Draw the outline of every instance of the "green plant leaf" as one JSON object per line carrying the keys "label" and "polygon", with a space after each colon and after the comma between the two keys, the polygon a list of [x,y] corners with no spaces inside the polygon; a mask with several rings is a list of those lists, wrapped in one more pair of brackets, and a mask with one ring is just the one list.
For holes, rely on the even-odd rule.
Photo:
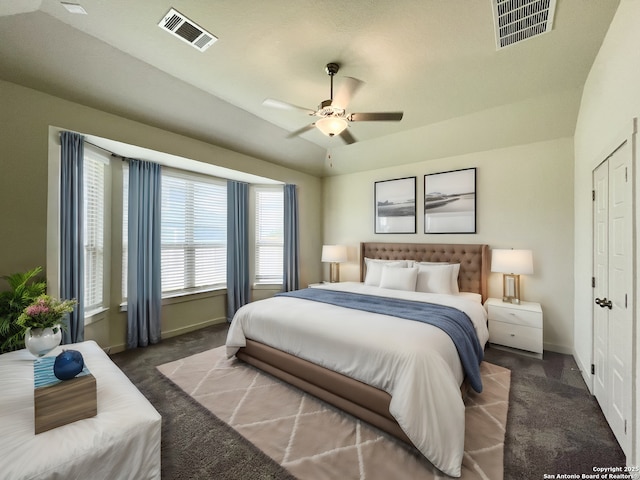
{"label": "green plant leaf", "polygon": [[17,323],[17,319],[26,307],[30,304],[38,297],[46,293],[46,282],[36,278],[42,271],[42,267],[38,266],[26,272],[20,273],[16,273],[2,277],[7,281],[9,289],[0,293],[0,353],[16,350],[24,347],[24,336],[25,328],[21,326]]}

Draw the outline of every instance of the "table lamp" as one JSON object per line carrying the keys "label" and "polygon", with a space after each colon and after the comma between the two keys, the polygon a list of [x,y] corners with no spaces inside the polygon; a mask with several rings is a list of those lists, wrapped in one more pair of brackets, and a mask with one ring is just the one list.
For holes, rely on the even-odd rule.
{"label": "table lamp", "polygon": [[347,251],[346,246],[340,245],[324,245],[322,249],[322,256],[321,261],[330,263],[330,282],[332,283],[339,282],[339,262],[347,262]]}
{"label": "table lamp", "polygon": [[492,253],[491,272],[503,273],[503,302],[507,302],[516,304],[520,304],[520,274],[533,274],[532,250],[500,249],[493,249]]}

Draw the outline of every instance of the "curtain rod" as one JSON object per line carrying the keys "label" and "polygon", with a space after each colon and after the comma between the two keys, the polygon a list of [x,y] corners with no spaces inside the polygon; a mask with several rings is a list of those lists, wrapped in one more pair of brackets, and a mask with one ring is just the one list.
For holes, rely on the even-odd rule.
{"label": "curtain rod", "polygon": [[84,143],[91,145],[108,153],[113,157],[119,158],[124,161],[128,161],[129,160],[125,157],[119,154],[113,152],[105,148],[95,144],[84,139]]}

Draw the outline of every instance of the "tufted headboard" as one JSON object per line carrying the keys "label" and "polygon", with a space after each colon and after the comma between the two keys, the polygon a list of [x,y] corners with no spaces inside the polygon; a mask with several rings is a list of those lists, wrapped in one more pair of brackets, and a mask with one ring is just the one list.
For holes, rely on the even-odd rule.
{"label": "tufted headboard", "polygon": [[365,258],[392,260],[411,260],[429,262],[437,262],[460,263],[460,270],[458,280],[460,291],[479,293],[484,303],[488,296],[489,252],[489,246],[484,244],[434,244],[365,242],[360,244],[360,281],[363,282],[365,277]]}

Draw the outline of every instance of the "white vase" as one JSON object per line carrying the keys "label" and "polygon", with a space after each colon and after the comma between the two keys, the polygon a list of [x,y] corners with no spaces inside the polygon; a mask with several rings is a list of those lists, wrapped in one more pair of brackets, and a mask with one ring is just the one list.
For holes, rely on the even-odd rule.
{"label": "white vase", "polygon": [[62,336],[60,325],[53,326],[55,327],[39,328],[28,328],[25,333],[25,345],[28,351],[37,358],[42,357],[58,346],[61,342]]}

